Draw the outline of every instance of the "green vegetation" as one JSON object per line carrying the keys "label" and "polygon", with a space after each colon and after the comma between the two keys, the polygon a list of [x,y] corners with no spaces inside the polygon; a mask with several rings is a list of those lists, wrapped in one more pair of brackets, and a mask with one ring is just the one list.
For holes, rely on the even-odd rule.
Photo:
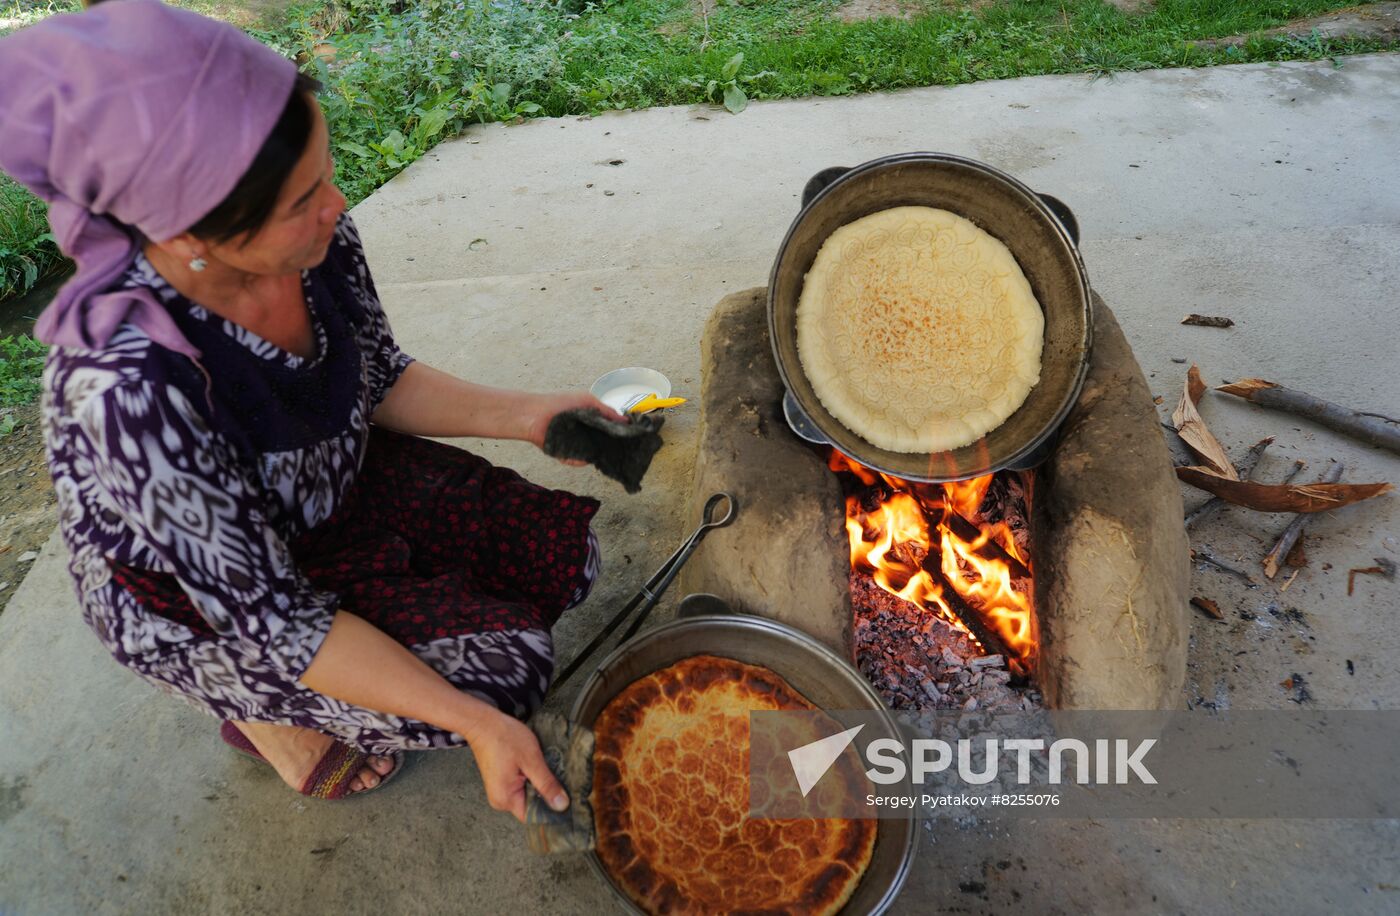
{"label": "green vegetation", "polygon": [[30,403],[38,395],[40,388],[39,382],[47,347],[27,335],[0,337],[0,407],[11,407]]}
{"label": "green vegetation", "polygon": [[[433,145],[471,123],[709,101],[740,112],[749,99],[833,95],[1049,73],[1096,73],[1162,67],[1292,59],[1318,59],[1376,49],[1383,42],[1365,39],[1254,37],[1235,47],[1208,47],[1192,42],[1257,31],[1343,6],[1335,0],[1253,0],[1224,4],[1209,0],[1162,0],[1146,15],[1128,15],[1099,0],[1004,0],[973,9],[927,0],[927,9],[909,21],[888,18],[847,24],[830,17],[840,0],[615,0],[598,4],[577,0],[416,0],[399,13],[371,0],[359,0],[346,7],[306,6],[290,9],[286,27],[259,36],[311,62],[326,87],[322,98],[335,135],[343,188],[355,203]],[[323,27],[328,8],[334,10],[334,35]]]}
{"label": "green vegetation", "polygon": [[[1196,41],[1254,32],[1348,5],[1336,0],[1159,0],[1148,14],[1128,15],[1100,0],[1003,0],[979,6],[929,0],[911,20],[883,19],[849,23],[831,18],[840,0],[304,0],[258,17],[215,0],[187,0],[184,5],[239,22],[253,34],[304,63],[325,84],[321,99],[331,124],[341,184],[353,205],[443,139],[473,123],[709,101],[741,112],[750,99],[834,95],[1049,73],[1099,73],[1160,67],[1335,57],[1381,48],[1382,40],[1253,36],[1237,46],[1203,46]],[[29,274],[19,259],[44,249],[41,224],[27,211],[32,236],[0,236],[7,279],[14,259],[19,281],[0,289],[0,297],[21,287]],[[24,20],[72,5],[72,1],[10,0],[9,20]]]}
{"label": "green vegetation", "polygon": [[63,267],[65,262],[58,250],[49,231],[46,205],[7,177],[0,175],[0,300],[26,292],[38,282]]}

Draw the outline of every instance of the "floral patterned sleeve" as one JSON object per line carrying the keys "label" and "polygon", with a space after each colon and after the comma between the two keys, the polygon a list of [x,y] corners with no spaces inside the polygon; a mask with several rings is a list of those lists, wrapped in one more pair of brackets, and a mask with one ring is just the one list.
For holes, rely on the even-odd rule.
{"label": "floral patterned sleeve", "polygon": [[376,409],[413,359],[399,348],[394,338],[373,282],[358,232],[348,213],[341,216],[337,234],[341,243],[341,256],[345,261],[345,269],[354,283],[364,309],[364,317],[358,328],[357,338],[366,359],[370,389],[370,412]]}
{"label": "floral patterned sleeve", "polygon": [[337,597],[316,589],[296,571],[286,544],[269,522],[251,474],[231,444],[209,426],[180,389],[164,382],[128,379],[83,402],[74,434],[88,440],[80,450],[90,455],[94,486],[101,491],[101,502],[113,510],[177,578],[193,604],[233,655],[251,668],[274,671],[291,680],[298,679],[311,662],[335,615]]}

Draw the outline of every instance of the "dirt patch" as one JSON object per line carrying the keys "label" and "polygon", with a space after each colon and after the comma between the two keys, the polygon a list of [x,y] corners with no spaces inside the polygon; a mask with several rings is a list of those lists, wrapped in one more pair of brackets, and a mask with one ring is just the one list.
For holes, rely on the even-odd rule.
{"label": "dirt patch", "polygon": [[294,5],[295,0],[241,0],[235,3],[217,0],[201,11],[210,16],[246,28],[263,27],[283,23],[288,19],[288,9]]}
{"label": "dirt patch", "polygon": [[849,0],[833,13],[834,18],[842,21],[853,22],[884,18],[908,19],[925,10],[927,4],[913,0]]}
{"label": "dirt patch", "polygon": [[832,13],[835,19],[852,22],[883,18],[898,18],[908,20],[924,12],[940,10],[946,12],[979,11],[1003,0],[850,0]]}
{"label": "dirt patch", "polygon": [[1400,2],[1381,2],[1363,6],[1353,7],[1314,17],[1294,21],[1285,25],[1250,34],[1195,42],[1200,47],[1226,47],[1243,45],[1250,37],[1277,37],[1288,36],[1307,38],[1315,32],[1323,38],[1380,38],[1393,42],[1400,41]]}
{"label": "dirt patch", "polygon": [[2,613],[24,577],[33,565],[34,557],[49,536],[57,522],[56,502],[47,466],[39,417],[38,403],[12,409],[16,424],[11,433],[0,439],[0,613]]}
{"label": "dirt patch", "polygon": [[708,17],[714,10],[719,0],[690,0],[689,6],[690,16],[672,20],[655,27],[654,32],[667,37],[672,37],[686,33],[692,26],[698,23],[707,23]]}
{"label": "dirt patch", "polygon": [[1146,13],[1151,11],[1155,4],[1153,0],[1106,0],[1109,4],[1126,13],[1133,14]]}

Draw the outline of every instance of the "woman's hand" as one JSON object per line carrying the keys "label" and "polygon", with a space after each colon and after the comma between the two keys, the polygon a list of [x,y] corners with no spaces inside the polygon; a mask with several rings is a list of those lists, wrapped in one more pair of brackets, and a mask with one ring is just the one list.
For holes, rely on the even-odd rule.
{"label": "woman's hand", "polygon": [[625,422],[626,418],[588,393],[579,391],[544,394],[490,387],[469,382],[416,361],[407,367],[370,418],[375,424],[413,435],[447,438],[470,437],[524,440],[542,448],[549,422],[561,411],[581,407],[597,408],[608,418]]}
{"label": "woman's hand", "polygon": [[495,809],[509,812],[523,823],[525,818],[525,784],[530,782],[555,812],[565,810],[570,802],[563,787],[547,766],[537,738],[529,727],[507,714],[493,710],[494,715],[485,715],[475,723],[472,734],[465,735],[476,759],[490,805]]}
{"label": "woman's hand", "polygon": [[[543,450],[546,432],[550,421],[561,412],[577,408],[596,408],[606,417],[618,422],[629,422],[628,418],[616,410],[608,406],[590,393],[581,391],[537,395],[528,420],[527,433],[527,440]],[[572,466],[582,466],[587,462],[561,459],[565,464]]]}

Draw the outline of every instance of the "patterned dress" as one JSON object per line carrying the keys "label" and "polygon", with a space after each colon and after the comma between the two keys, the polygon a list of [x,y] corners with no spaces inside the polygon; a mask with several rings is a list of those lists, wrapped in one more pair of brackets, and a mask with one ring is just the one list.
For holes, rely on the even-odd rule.
{"label": "patterned dress", "polygon": [[201,364],[161,347],[132,325],[122,325],[104,349],[54,348],[44,371],[43,423],[62,530],[84,619],[115,658],[150,682],[223,719],[300,725],[332,734],[370,753],[461,746],[461,737],[425,723],[359,708],[306,689],[300,682],[339,608],[362,616],[398,640],[457,686],[520,718],[538,708],[553,672],[550,628],[562,612],[584,600],[599,570],[597,542],[590,527],[597,501],[537,486],[462,449],[376,427],[368,419],[411,361],[396,345],[374,289],[355,227],[346,214],[323,263],[302,275],[317,348],[309,359],[289,353],[181,296],[139,254],[120,283],[152,288],[201,355]]}

